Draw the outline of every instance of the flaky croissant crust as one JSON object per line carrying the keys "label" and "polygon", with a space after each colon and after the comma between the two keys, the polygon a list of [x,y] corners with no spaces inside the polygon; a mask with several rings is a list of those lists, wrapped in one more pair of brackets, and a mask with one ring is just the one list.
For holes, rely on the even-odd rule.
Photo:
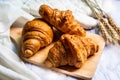
{"label": "flaky croissant crust", "polygon": [[82,36],[85,36],[86,34],[85,30],[81,27],[80,28],[80,23],[79,25],[78,21],[75,20],[73,14],[72,16],[72,11],[68,10],[64,11],[61,11],[57,9],[53,9],[49,6],[44,4],[45,5],[41,5],[39,10],[39,14],[43,17],[42,18],[52,25],[57,29],[64,33],[75,34]]}
{"label": "flaky croissant crust", "polygon": [[43,21],[39,18],[37,19],[35,19],[31,21],[28,21],[23,28],[22,35],[22,42],[23,40],[22,49],[22,53],[24,57],[30,57],[34,55],[39,49],[48,45],[52,42],[53,38],[53,32],[51,28],[47,23]]}
{"label": "flaky croissant crust", "polygon": [[99,47],[97,43],[93,40],[90,38],[83,37],[76,35],[65,34],[61,36],[60,40],[57,41],[53,47],[49,50],[48,57],[46,60],[45,64],[51,64],[47,67],[57,67],[66,65],[73,66],[77,68],[80,68],[82,64],[86,61],[89,56],[93,55],[97,52]]}

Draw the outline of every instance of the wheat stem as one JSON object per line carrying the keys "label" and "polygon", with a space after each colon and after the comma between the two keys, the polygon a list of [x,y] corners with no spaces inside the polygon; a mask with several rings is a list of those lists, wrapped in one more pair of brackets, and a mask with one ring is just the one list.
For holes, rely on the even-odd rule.
{"label": "wheat stem", "polygon": [[113,21],[112,17],[107,14],[106,14],[109,24],[119,33],[120,33],[120,29],[117,25],[116,23],[115,25],[114,19]]}
{"label": "wheat stem", "polygon": [[[118,44],[119,43],[120,45],[120,33],[119,35],[120,31],[120,27],[119,29],[118,27],[110,16],[104,12],[104,10],[99,7],[101,6],[98,5],[96,0],[93,0],[96,2],[92,2],[89,0],[84,0],[84,1],[90,8],[98,19],[98,27],[101,32],[101,34],[102,34],[104,39],[110,43],[114,44]],[[107,19],[106,21],[103,17],[104,14],[107,18]],[[98,11],[100,12],[97,12]]]}
{"label": "wheat stem", "polygon": [[111,36],[110,36],[108,32],[104,26],[101,22],[98,22],[98,26],[100,31],[102,35],[105,40],[106,41],[110,42],[111,44],[115,44],[114,43]]}

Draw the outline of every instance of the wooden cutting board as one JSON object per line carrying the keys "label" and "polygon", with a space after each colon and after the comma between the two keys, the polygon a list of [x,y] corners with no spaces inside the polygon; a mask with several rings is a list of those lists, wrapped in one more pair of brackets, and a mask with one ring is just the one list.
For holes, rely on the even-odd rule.
{"label": "wooden cutting board", "polygon": [[[83,64],[81,68],[77,69],[70,67],[67,66],[59,68],[49,68],[51,69],[58,72],[64,73],[64,74],[79,78],[86,79],[91,79],[93,76],[98,64],[100,57],[105,45],[105,42],[101,36],[95,34],[89,33],[87,33],[87,37],[91,37],[98,42],[99,46],[99,49],[97,53],[94,54],[96,55],[89,57],[91,58],[87,58],[89,59]],[[24,58],[20,57],[25,61],[39,66],[45,67],[43,63],[44,62],[48,55],[49,49],[55,44],[53,43],[48,46],[44,48],[39,51],[33,56],[29,58]],[[19,53],[20,53],[21,36],[22,28],[16,27],[11,27],[10,31],[10,35],[13,41],[17,46]]]}

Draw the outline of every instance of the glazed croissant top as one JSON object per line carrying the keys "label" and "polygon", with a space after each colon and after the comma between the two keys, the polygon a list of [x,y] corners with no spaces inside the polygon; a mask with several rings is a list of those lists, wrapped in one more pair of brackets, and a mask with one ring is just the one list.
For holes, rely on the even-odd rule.
{"label": "glazed croissant top", "polygon": [[64,33],[75,34],[77,34],[81,36],[85,36],[86,34],[85,30],[81,27],[80,28],[80,23],[79,25],[78,21],[75,20],[73,14],[72,16],[72,12],[70,10],[62,11],[61,11],[57,9],[53,9],[47,5],[41,5],[39,10],[39,14],[43,17],[42,18],[52,25],[57,29]]}
{"label": "glazed croissant top", "polygon": [[31,21],[29,21],[24,25],[22,33],[22,40],[23,38],[22,45],[22,56],[25,57],[30,57],[36,53],[39,49],[48,45],[52,42],[53,38],[53,32],[50,26],[46,23],[40,19],[35,19]]}

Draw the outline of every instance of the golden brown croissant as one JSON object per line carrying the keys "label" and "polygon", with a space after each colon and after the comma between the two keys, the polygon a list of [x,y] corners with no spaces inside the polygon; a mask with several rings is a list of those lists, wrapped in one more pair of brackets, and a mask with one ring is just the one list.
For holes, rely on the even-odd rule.
{"label": "golden brown croissant", "polygon": [[45,20],[52,25],[57,29],[64,33],[75,34],[77,34],[81,36],[85,36],[86,34],[85,30],[81,27],[80,28],[80,23],[79,25],[78,21],[75,20],[73,14],[72,16],[72,12],[70,10],[62,11],[61,11],[57,9],[53,9],[50,7],[46,5],[41,5],[39,11],[39,13],[43,18]]}
{"label": "golden brown croissant", "polygon": [[22,35],[23,40],[22,43],[23,41],[22,46],[22,56],[24,57],[28,57],[26,58],[30,57],[36,53],[39,49],[48,45],[52,42],[53,38],[53,32],[50,26],[46,23],[40,19],[35,19],[31,21],[28,21],[23,28]]}
{"label": "golden brown croissant", "polygon": [[45,63],[45,65],[46,63],[48,67],[57,67],[66,65],[73,66],[77,68],[80,68],[82,64],[86,61],[89,56],[94,55],[94,52],[95,54],[98,50],[98,44],[90,38],[83,37],[76,35],[65,34],[61,36],[60,40],[56,42],[54,46],[49,50],[48,57]]}

